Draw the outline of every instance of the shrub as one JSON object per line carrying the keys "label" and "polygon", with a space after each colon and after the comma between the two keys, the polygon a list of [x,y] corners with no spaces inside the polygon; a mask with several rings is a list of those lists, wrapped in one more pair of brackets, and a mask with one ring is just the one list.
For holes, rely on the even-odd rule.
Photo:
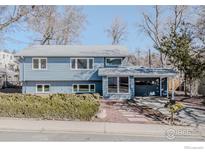
{"label": "shrub", "polygon": [[0,116],[6,117],[29,118],[53,119],[61,120],[63,119],[67,119],[72,120],[70,119],[90,120],[97,112],[99,108],[99,101],[97,95],[87,94],[57,94],[49,95],[45,97],[34,95],[12,94],[3,94],[5,95],[0,95]]}
{"label": "shrub", "polygon": [[170,120],[171,124],[174,124],[174,115],[185,107],[183,105],[181,102],[177,102],[173,100],[171,100],[168,105],[169,111],[171,113],[171,117]]}

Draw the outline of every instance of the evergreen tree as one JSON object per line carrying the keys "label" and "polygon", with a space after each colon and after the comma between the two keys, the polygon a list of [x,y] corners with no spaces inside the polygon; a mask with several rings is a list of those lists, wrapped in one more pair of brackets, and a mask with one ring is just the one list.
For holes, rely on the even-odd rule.
{"label": "evergreen tree", "polygon": [[[160,48],[155,47],[157,49],[168,57],[170,61],[173,65],[175,67],[179,70],[183,72],[184,74],[185,82],[188,78],[190,86],[190,95],[192,98],[192,85],[194,80],[199,78],[203,76],[204,74],[205,67],[205,63],[202,57],[200,57],[200,54],[195,51],[192,45],[193,43],[192,44],[193,39],[191,33],[186,29],[188,28],[183,28],[178,31],[172,29],[169,35],[165,36],[162,38]],[[185,89],[185,93],[186,95],[186,91]]]}

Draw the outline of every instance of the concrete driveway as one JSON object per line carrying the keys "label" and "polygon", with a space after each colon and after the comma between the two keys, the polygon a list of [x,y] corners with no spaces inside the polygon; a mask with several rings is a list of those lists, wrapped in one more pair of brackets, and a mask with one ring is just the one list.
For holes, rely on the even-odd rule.
{"label": "concrete driveway", "polygon": [[[187,102],[190,100],[186,99],[186,102],[182,101],[184,99],[178,99],[176,95],[176,100],[184,105],[184,108],[180,111],[179,111],[177,115],[177,119],[179,119],[181,125],[186,125],[198,127],[199,126],[205,127],[205,106],[203,106],[203,104],[192,102]],[[163,97],[137,97],[133,100],[134,102],[132,103],[135,103],[138,107],[145,108],[149,108],[154,110],[159,113],[159,117],[161,114],[161,120],[163,120],[163,115],[165,118],[165,116],[169,117],[170,115],[169,109],[164,107],[164,106],[168,101],[168,99]],[[195,99],[191,98],[189,99],[193,100]],[[152,118],[156,118],[158,117],[154,117]],[[196,102],[198,101],[196,100],[195,100]]]}

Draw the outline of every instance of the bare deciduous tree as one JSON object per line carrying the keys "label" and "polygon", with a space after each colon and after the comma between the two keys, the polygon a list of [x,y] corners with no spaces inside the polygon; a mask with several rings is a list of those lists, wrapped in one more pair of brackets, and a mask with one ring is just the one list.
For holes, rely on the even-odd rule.
{"label": "bare deciduous tree", "polygon": [[59,23],[58,28],[59,26],[59,32],[57,33],[56,40],[56,44],[71,44],[74,42],[78,41],[78,39],[84,27],[84,23],[86,22],[86,17],[82,12],[82,8],[71,6],[65,6],[65,12],[61,20]]}
{"label": "bare deciduous tree", "polygon": [[[162,9],[160,6],[154,6],[154,10],[152,14],[143,13],[143,24],[139,25],[154,43],[154,46],[159,49],[161,41],[163,35],[165,35],[166,31],[169,31],[171,27],[172,28],[176,30],[177,30],[183,21],[184,12],[186,11],[187,7],[183,6],[171,6],[169,10],[171,11],[172,15],[167,21],[163,18],[161,17],[163,16]],[[160,57],[161,67],[165,67],[163,66],[166,65],[166,57],[161,53],[160,52]],[[168,30],[167,28],[168,26]]]}
{"label": "bare deciduous tree", "polygon": [[[160,8],[159,6],[154,6],[154,16],[146,14],[147,13],[143,13],[143,17],[144,21],[143,24],[140,25],[140,27],[142,27],[144,31],[154,43],[154,46],[158,47],[156,48],[160,47],[160,44],[161,38],[163,34],[163,27],[162,29],[163,22],[161,20],[161,15],[160,17],[161,13]],[[160,57],[161,67],[164,67],[164,64],[163,55],[164,54],[160,53]]]}
{"label": "bare deciduous tree", "polygon": [[12,38],[9,36],[7,36],[7,32],[10,31],[21,30],[22,28],[21,24],[26,20],[28,15],[35,7],[36,6],[0,6],[0,40],[1,44],[2,44],[7,40]]}
{"label": "bare deciduous tree", "polygon": [[34,13],[30,15],[29,25],[32,29],[40,35],[40,39],[38,40],[42,45],[47,44],[54,44],[63,45],[70,44],[73,42],[75,42],[80,35],[82,29],[86,20],[86,19],[80,8],[75,6],[61,6],[61,11],[59,11],[59,7],[57,6],[37,6]]}
{"label": "bare deciduous tree", "polygon": [[0,31],[2,31],[10,26],[15,23],[20,21],[23,17],[27,16],[35,7],[36,6],[0,6]]}
{"label": "bare deciduous tree", "polygon": [[177,5],[175,6],[170,7],[171,12],[172,16],[168,21],[168,23],[169,27],[173,28],[173,31],[175,31],[182,26],[180,25],[184,23],[182,22],[185,22],[185,14],[188,9],[188,6],[178,5]]}
{"label": "bare deciduous tree", "polygon": [[40,39],[37,41],[39,41],[41,45],[48,44],[50,44],[50,41],[54,39],[54,30],[56,26],[56,21],[58,17],[57,11],[57,7],[55,6],[37,6],[34,11],[29,17],[28,22],[29,28],[36,32],[40,35]]}
{"label": "bare deciduous tree", "polygon": [[205,6],[199,6],[197,9],[198,13],[198,17],[196,21],[196,23],[192,24],[193,30],[194,28],[194,33],[195,37],[201,41],[204,46],[205,44]]}
{"label": "bare deciduous tree", "polygon": [[121,18],[117,17],[112,21],[112,23],[110,27],[106,29],[106,34],[107,32],[108,37],[112,39],[112,44],[120,44],[121,42],[122,41],[126,39],[127,31],[127,26],[126,24]]}

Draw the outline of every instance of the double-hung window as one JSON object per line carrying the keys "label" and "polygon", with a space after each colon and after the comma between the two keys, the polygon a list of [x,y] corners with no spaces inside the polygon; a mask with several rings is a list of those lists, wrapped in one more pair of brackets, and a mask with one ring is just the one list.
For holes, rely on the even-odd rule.
{"label": "double-hung window", "polygon": [[73,87],[73,92],[76,93],[87,92],[91,93],[95,92],[95,84],[73,84],[72,89]]}
{"label": "double-hung window", "polygon": [[46,93],[50,92],[50,85],[48,84],[40,84],[36,85],[36,92],[39,93]]}
{"label": "double-hung window", "polygon": [[108,77],[108,93],[129,93],[129,78],[127,77]]}
{"label": "double-hung window", "polygon": [[93,69],[93,67],[94,59],[92,58],[71,58],[71,67],[72,69],[76,69],[77,71],[77,69],[81,70],[86,69],[84,70]]}
{"label": "double-hung window", "polygon": [[32,61],[32,68],[35,70],[46,70],[47,68],[47,58],[33,58]]}

